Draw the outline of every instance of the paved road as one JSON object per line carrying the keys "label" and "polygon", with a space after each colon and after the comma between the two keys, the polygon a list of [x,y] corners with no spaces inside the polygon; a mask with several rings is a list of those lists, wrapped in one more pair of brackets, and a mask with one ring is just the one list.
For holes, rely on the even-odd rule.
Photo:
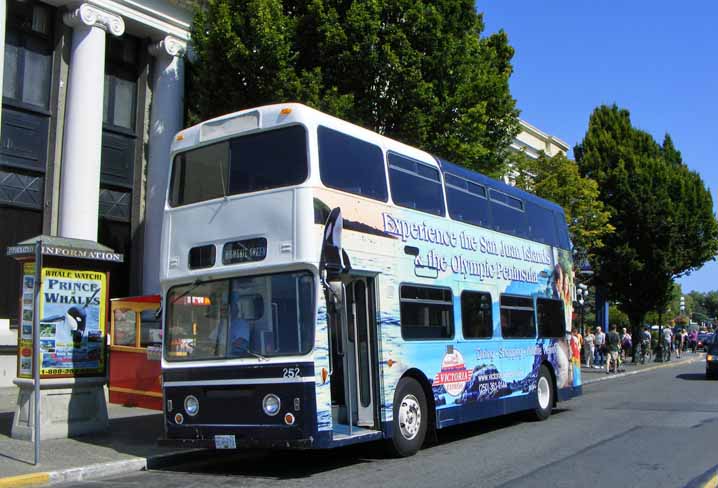
{"label": "paved road", "polygon": [[261,452],[225,458],[210,465],[187,466],[170,471],[154,471],[71,485],[84,487],[111,488],[154,486],[165,488],[178,487],[272,486],[364,488],[372,486],[450,487],[497,486],[524,487],[669,487],[684,486],[692,479],[718,463],[718,382],[705,381],[703,373],[703,362],[659,369],[633,376],[587,385],[584,396],[566,403],[546,422],[530,422],[517,415],[441,431],[439,443],[408,459],[382,459],[378,445],[357,446],[329,452]]}

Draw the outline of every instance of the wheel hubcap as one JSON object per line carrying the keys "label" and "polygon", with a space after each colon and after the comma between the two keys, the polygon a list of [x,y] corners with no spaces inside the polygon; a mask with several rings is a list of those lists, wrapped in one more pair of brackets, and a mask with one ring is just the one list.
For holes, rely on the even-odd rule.
{"label": "wheel hubcap", "polygon": [[550,393],[550,386],[548,381],[545,377],[541,377],[538,382],[537,388],[538,392],[538,397],[539,405],[541,409],[545,409],[549,407]]}
{"label": "wheel hubcap", "polygon": [[402,399],[398,412],[400,432],[405,439],[410,440],[414,439],[418,435],[421,425],[421,411],[419,403],[417,399],[414,395],[409,394]]}

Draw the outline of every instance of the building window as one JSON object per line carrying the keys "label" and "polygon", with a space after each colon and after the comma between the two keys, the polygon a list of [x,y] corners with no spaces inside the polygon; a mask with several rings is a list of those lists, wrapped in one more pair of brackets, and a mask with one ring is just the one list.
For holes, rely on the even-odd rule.
{"label": "building window", "polygon": [[507,295],[501,295],[500,297],[502,338],[532,338],[536,337],[536,332],[534,310],[533,302],[532,298]]}
{"label": "building window", "polygon": [[493,334],[492,309],[492,302],[490,293],[465,291],[461,295],[462,325],[463,335],[465,339],[491,338]]}
{"label": "building window", "polygon": [[404,339],[445,339],[453,337],[453,310],[452,293],[450,289],[410,285],[401,285],[400,300],[401,332]]}
{"label": "building window", "polygon": [[8,5],[7,28],[5,43],[3,82],[3,101],[29,108],[37,108],[47,111],[49,104],[52,69],[52,43],[50,21],[52,17],[50,8],[44,5],[25,2],[9,1]]}
{"label": "building window", "polygon": [[109,38],[106,56],[106,70],[104,84],[103,122],[107,128],[111,128],[134,131],[137,96],[137,79],[138,75],[137,68],[137,40],[127,35],[120,38]]}

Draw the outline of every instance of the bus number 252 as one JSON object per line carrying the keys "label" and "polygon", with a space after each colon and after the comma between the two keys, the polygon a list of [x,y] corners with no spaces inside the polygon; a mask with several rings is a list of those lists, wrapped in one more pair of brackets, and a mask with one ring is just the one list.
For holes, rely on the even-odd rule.
{"label": "bus number 252", "polygon": [[283,368],[283,378],[297,378],[301,377],[300,370],[299,368]]}

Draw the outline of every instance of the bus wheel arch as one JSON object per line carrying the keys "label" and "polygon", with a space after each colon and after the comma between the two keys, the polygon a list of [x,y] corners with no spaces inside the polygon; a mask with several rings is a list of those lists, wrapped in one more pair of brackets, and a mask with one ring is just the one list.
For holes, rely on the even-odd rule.
{"label": "bus wheel arch", "polygon": [[558,403],[558,392],[557,379],[555,371],[553,367],[549,361],[543,360],[541,364],[547,368],[550,374],[553,388],[553,407],[556,407]]}
{"label": "bus wheel arch", "polygon": [[396,457],[404,457],[413,455],[421,448],[427,439],[435,435],[435,408],[432,389],[426,377],[418,369],[412,369],[404,373],[397,384],[392,402],[393,416],[391,437],[387,443],[389,453]]}

